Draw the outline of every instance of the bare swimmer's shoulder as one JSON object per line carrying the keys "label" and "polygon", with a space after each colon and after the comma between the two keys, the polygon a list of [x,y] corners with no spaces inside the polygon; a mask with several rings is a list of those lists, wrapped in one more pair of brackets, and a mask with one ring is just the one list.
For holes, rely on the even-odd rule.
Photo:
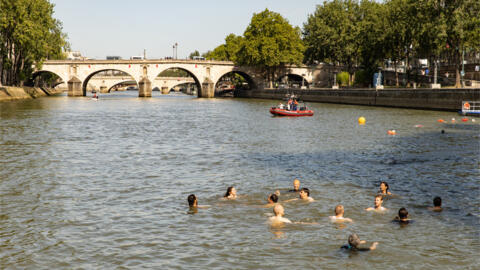
{"label": "bare swimmer's shoulder", "polygon": [[273,216],[275,217],[270,217],[269,220],[270,223],[273,224],[288,223],[292,223],[291,221],[286,218],[281,217],[277,217]]}

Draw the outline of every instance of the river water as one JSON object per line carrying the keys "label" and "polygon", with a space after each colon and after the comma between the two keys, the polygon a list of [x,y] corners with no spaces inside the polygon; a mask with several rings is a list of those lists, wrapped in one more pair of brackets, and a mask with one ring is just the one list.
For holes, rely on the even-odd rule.
{"label": "river water", "polygon": [[[311,103],[316,116],[300,118],[273,118],[267,109],[279,101],[244,99],[199,99],[178,94],[142,99],[136,97],[136,91],[101,96],[100,101],[62,96],[0,104],[0,269],[301,269],[335,269],[339,268],[362,269],[478,269],[480,248],[480,176],[479,172],[480,120],[464,122],[453,112],[426,111]],[[299,178],[303,187],[308,187],[315,201],[311,203],[296,201],[284,203],[286,217],[293,221],[311,223],[272,227],[266,222],[272,214],[272,208],[263,208],[267,195],[279,189],[281,202],[297,195],[288,192],[294,178]],[[380,181],[387,181],[394,196],[387,198],[383,205],[390,210],[383,214],[366,212],[364,208],[372,206]],[[339,249],[353,232],[368,242],[379,241],[377,249],[369,252],[346,252]],[[345,205],[345,216],[353,219],[354,223],[341,225],[329,223],[336,204]],[[391,222],[400,207],[406,207],[414,223],[402,227]],[[200,204],[211,206],[196,212],[189,211],[186,199],[191,192],[196,194]],[[220,201],[228,186],[235,186],[240,197],[234,201]],[[445,210],[439,213],[427,210],[435,196],[441,196]],[[364,116],[368,123],[362,127],[357,124],[358,116]],[[386,135],[388,129],[396,129],[397,136]],[[458,120],[453,125],[450,120],[453,116]],[[442,117],[447,123],[436,122]]]}

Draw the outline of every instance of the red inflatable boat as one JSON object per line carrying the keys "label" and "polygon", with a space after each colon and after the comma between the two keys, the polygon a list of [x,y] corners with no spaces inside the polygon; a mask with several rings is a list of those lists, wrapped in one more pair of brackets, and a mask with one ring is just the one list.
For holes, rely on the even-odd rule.
{"label": "red inflatable boat", "polygon": [[293,116],[297,117],[302,116],[313,116],[314,112],[313,110],[309,110],[308,108],[304,107],[300,108],[300,110],[293,111],[293,110],[282,109],[277,107],[272,107],[269,112],[276,116]]}

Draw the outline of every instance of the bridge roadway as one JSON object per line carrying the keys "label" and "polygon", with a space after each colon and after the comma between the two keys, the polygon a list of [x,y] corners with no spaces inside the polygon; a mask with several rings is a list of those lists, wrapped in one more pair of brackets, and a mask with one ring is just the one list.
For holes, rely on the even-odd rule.
{"label": "bridge roadway", "polygon": [[[40,69],[35,70],[33,77],[45,72],[56,74],[68,87],[68,96],[85,96],[90,79],[97,73],[108,70],[116,70],[124,72],[130,76],[138,83],[139,89],[139,97],[151,97],[152,94],[153,84],[160,73],[166,70],[174,68],[186,71],[192,76],[199,90],[197,91],[199,97],[212,98],[215,93],[215,87],[222,77],[228,74],[235,73],[242,75],[249,83],[252,89],[261,89],[265,88],[265,80],[263,71],[255,67],[235,66],[233,62],[225,61],[187,60],[149,60],[51,60],[45,61]],[[329,66],[320,65],[315,67],[303,66],[289,66],[282,68],[278,68],[276,74],[277,78],[288,75],[293,75],[303,78],[306,84],[313,84],[328,81]]]}

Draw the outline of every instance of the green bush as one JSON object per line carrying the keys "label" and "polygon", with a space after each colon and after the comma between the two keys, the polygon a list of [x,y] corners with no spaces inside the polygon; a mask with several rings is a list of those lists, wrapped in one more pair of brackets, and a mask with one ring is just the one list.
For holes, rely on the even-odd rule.
{"label": "green bush", "polygon": [[360,87],[364,87],[369,85],[369,79],[368,72],[364,70],[360,70],[355,73],[355,80],[354,85]]}
{"label": "green bush", "polygon": [[349,79],[349,75],[348,72],[342,72],[337,74],[337,83],[341,86],[348,86]]}

